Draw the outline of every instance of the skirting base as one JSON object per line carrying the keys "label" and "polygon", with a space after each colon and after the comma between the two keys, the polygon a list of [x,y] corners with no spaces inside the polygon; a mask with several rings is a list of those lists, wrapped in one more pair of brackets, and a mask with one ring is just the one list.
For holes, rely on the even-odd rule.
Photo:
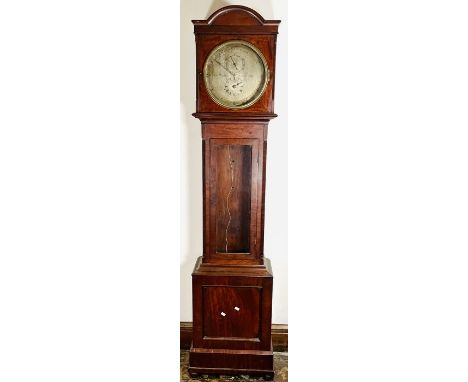
{"label": "skirting base", "polygon": [[188,371],[191,376],[196,377],[203,374],[216,374],[231,375],[240,374],[256,376],[264,376],[266,380],[272,380],[274,376],[273,365],[273,351],[244,350],[214,349],[192,348],[190,350],[189,368]]}

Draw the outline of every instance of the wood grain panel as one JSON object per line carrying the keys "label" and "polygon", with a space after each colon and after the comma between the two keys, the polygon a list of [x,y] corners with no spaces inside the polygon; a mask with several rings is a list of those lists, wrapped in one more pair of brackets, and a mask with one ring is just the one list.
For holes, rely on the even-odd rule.
{"label": "wood grain panel", "polygon": [[[209,139],[207,155],[209,166],[205,166],[208,194],[205,201],[205,209],[208,213],[205,223],[208,228],[207,232],[208,250],[205,254],[204,260],[210,262],[217,259],[221,261],[230,260],[248,261],[252,262],[259,261],[257,245],[260,233],[258,229],[259,225],[259,216],[258,209],[260,192],[258,172],[262,170],[258,165],[260,139]],[[229,207],[231,220],[228,228],[228,205]],[[226,251],[226,232],[228,236],[228,251]],[[231,160],[234,160],[232,171],[229,167]],[[229,194],[229,204],[226,198]]]}
{"label": "wood grain panel", "polygon": [[251,196],[252,148],[248,145],[241,145],[225,144],[227,145],[216,145],[217,167],[217,175],[216,230],[216,253],[250,253],[250,214]]}
{"label": "wood grain panel", "polygon": [[211,339],[221,338],[226,339],[232,338],[239,339],[253,339],[259,341],[260,333],[260,320],[261,312],[260,308],[261,298],[261,288],[257,287],[209,286],[204,286],[203,289],[203,334],[204,338],[212,337]]}

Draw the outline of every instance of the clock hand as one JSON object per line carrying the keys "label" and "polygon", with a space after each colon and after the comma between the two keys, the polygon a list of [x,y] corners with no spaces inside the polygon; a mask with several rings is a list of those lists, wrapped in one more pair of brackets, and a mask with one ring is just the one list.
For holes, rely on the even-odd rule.
{"label": "clock hand", "polygon": [[228,69],[228,68],[221,64],[218,60],[214,60],[214,62],[215,62],[228,72],[235,78],[235,74]]}
{"label": "clock hand", "polygon": [[237,70],[238,70],[237,66],[235,62],[232,57],[231,55],[230,58],[234,65],[236,69]]}

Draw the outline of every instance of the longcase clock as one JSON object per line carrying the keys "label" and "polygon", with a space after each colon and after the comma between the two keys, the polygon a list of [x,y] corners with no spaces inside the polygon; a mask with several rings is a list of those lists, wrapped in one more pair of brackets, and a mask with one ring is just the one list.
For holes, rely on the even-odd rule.
{"label": "longcase clock", "polygon": [[203,256],[197,259],[192,276],[193,308],[193,338],[189,361],[189,372],[193,377],[202,374],[238,374],[263,375],[267,380],[274,377],[271,335],[272,294],[273,278],[270,262],[263,254],[266,156],[268,123],[274,116],[274,96],[276,41],[280,21],[266,20],[254,10],[241,6],[227,6],[216,11],[206,20],[193,20],[196,43],[196,111],[193,115],[201,121],[203,150]]}

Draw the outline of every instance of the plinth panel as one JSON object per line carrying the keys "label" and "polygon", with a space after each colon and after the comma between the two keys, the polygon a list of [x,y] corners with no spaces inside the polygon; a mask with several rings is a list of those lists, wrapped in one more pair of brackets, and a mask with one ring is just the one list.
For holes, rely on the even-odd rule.
{"label": "plinth panel", "polygon": [[262,287],[234,286],[203,286],[203,312],[204,316],[203,323],[203,335],[204,339],[213,338],[251,339],[259,341],[260,333],[261,297],[262,291]]}

